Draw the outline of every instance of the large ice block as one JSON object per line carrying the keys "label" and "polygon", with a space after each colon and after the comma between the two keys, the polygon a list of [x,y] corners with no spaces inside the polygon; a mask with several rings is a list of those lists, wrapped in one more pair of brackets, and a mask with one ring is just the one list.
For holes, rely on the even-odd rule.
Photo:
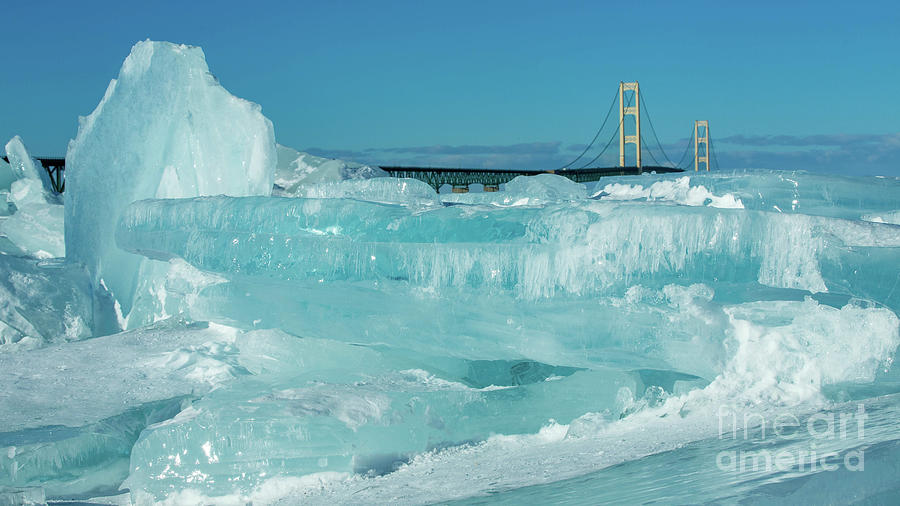
{"label": "large ice block", "polygon": [[0,411],[3,430],[16,430],[54,424],[76,427],[93,423],[146,403],[195,393],[199,395],[243,372],[236,362],[237,351],[233,345],[237,332],[231,329],[203,324],[190,324],[175,320],[165,320],[151,327],[76,342],[62,343],[40,349],[0,355],[0,376],[2,383],[18,387],[0,390],[0,405],[19,407]]}
{"label": "large ice block", "polygon": [[169,418],[181,410],[183,399],[201,395],[247,372],[238,363],[234,331],[219,327],[207,328],[203,325],[187,325],[171,319],[149,328],[33,350],[0,354],[0,383],[7,386],[0,390],[0,486],[43,486],[49,497],[72,498],[114,492],[127,474],[127,464],[132,446],[145,426]]}
{"label": "large ice block", "polygon": [[731,206],[738,203],[749,209],[857,219],[863,215],[900,209],[900,177],[865,177],[828,174],[818,174],[813,172],[754,169],[680,174],[646,175],[602,178],[593,185],[592,194],[602,198],[628,200],[666,200],[689,205]]}
{"label": "large ice block", "polygon": [[685,287],[670,285],[659,291],[636,286],[623,296],[597,300],[593,298],[523,300],[509,294],[455,293],[443,297],[393,281],[347,283],[289,282],[244,277],[238,281],[212,286],[202,291],[190,310],[193,317],[249,329],[280,328],[295,335],[385,347],[397,354],[406,350],[415,354],[473,360],[526,360],[576,367],[617,367],[631,369],[675,370],[712,380],[718,373],[717,365],[723,352],[723,340],[727,327],[727,317],[720,303],[713,301],[713,290],[703,285]]}
{"label": "large ice block", "polygon": [[413,207],[435,207],[441,205],[438,195],[430,185],[419,180],[407,178],[379,177],[375,178],[347,180],[335,182],[306,185],[299,188],[294,196],[310,198],[346,198],[374,202],[400,204]]}
{"label": "large ice block", "polygon": [[8,255],[0,255],[0,327],[0,353],[43,346],[47,344],[84,339],[91,336],[95,321],[89,277],[80,266],[56,260],[40,261]]}
{"label": "large ice block", "polygon": [[138,327],[151,324],[156,320],[187,314],[201,290],[208,286],[227,281],[224,278],[200,271],[180,259],[174,259],[168,262],[162,262],[149,259],[141,264],[139,275],[141,279],[153,280],[153,283],[144,284],[149,288],[137,292],[133,301],[133,307],[128,319],[128,327]]}
{"label": "large ice block", "polygon": [[64,229],[64,210],[62,205],[40,203],[25,205],[17,208],[15,212],[8,217],[0,218],[0,233],[7,238],[25,254],[37,258],[56,258],[65,256]]}
{"label": "large ice block", "polygon": [[17,178],[10,164],[0,158],[0,190],[9,190],[10,186]]}
{"label": "large ice block", "polygon": [[188,491],[214,503],[218,496],[247,497],[267,479],[324,472],[385,473],[406,462],[409,456],[428,450],[482,440],[491,433],[508,435],[533,433],[550,419],[566,424],[580,411],[591,414],[568,426],[573,438],[588,443],[622,417],[653,418],[660,426],[704,423],[715,424],[715,411],[724,401],[753,406],[764,402],[792,406],[821,398],[822,386],[848,382],[868,382],[889,361],[900,341],[897,317],[889,310],[849,304],[839,309],[808,300],[742,304],[726,307],[728,344],[720,358],[718,378],[708,384],[672,371],[599,368],[572,372],[522,384],[475,388],[452,376],[430,370],[427,359],[420,368],[404,369],[393,351],[369,347],[311,344],[305,339],[255,349],[251,356],[257,371],[281,360],[272,370],[217,390],[170,420],[148,428],[134,447],[130,476],[126,484],[138,500],[161,500],[178,491]]}
{"label": "large ice block", "polygon": [[173,417],[181,410],[186,396],[147,404],[126,410],[121,414],[79,427],[56,425],[19,430],[0,429],[0,492],[6,487],[40,487],[48,498],[76,499],[115,494],[128,473],[128,460],[133,446],[141,432],[148,426]]}
{"label": "large ice block", "polygon": [[20,136],[15,136],[6,144],[5,148],[9,162],[16,179],[28,179],[40,181],[42,189],[49,194],[51,190],[49,176],[37,160],[31,157]]}
{"label": "large ice block", "polygon": [[[67,257],[86,264],[97,285],[102,280],[118,302],[125,317],[130,313],[135,291],[156,289],[160,279],[140,278],[141,258],[117,249],[114,239],[115,224],[125,206],[137,199],[186,197],[202,195],[267,195],[271,193],[276,156],[272,123],[261,114],[260,106],[230,95],[210,72],[201,48],[147,40],[136,44],[122,66],[117,79],[111,81],[102,100],[90,115],[81,119],[77,136],[69,145],[66,162],[65,222]],[[145,314],[136,321],[146,321]]]}
{"label": "large ice block", "polygon": [[900,249],[900,226],[823,217],[736,209],[715,209],[659,204],[608,203],[587,200],[537,207],[451,206],[419,212],[403,207],[340,199],[237,198],[215,197],[199,199],[140,201],[128,208],[120,224],[118,238],[121,248],[159,259],[178,257],[200,269],[229,275],[328,281],[374,279],[402,280],[441,293],[476,289],[511,293],[530,299],[561,295],[580,296],[617,292],[637,283],[659,286],[688,279],[698,282],[750,282],[777,288],[824,292],[832,289],[863,296],[897,307],[900,296],[894,288],[896,268],[882,261]]}
{"label": "large ice block", "polygon": [[523,198],[533,198],[546,201],[561,200],[579,200],[587,197],[587,190],[585,185],[573,181],[566,177],[554,174],[540,174],[531,176],[518,176],[504,185],[504,189],[508,194]]}
{"label": "large ice block", "polygon": [[[645,386],[638,374],[613,370],[578,371],[526,383],[471,387],[453,377],[420,368],[402,368],[405,361],[376,349],[303,339],[294,339],[250,356],[254,361],[269,364],[280,361],[299,363],[292,371],[286,367],[243,380],[209,394],[171,420],[152,426],[143,433],[132,453],[131,473],[125,484],[136,501],[165,499],[171,492],[188,489],[208,497],[237,494],[242,497],[267,479],[279,476],[299,476],[318,472],[369,473],[380,474],[392,471],[415,454],[437,448],[480,441],[495,433],[511,434],[536,431],[552,419],[568,421],[590,409],[616,420],[632,394]],[[416,359],[406,358],[407,367]]]}

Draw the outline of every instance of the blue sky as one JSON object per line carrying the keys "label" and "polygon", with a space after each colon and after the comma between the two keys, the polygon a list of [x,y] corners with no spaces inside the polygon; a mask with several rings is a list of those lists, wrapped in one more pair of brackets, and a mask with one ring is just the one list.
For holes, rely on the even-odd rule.
{"label": "blue sky", "polygon": [[91,112],[134,42],[148,38],[203,46],[211,69],[230,92],[258,103],[273,122],[279,142],[298,149],[370,162],[500,167],[554,168],[574,157],[597,130],[621,80],[639,80],[654,126],[670,158],[680,158],[695,119],[709,119],[720,166],[820,170],[850,174],[900,174],[900,7],[894,2],[466,2],[275,2],[215,2],[15,2],[4,6],[0,45],[3,49],[3,77],[0,81],[0,138],[20,134],[35,155],[61,155],[77,128],[77,117]]}

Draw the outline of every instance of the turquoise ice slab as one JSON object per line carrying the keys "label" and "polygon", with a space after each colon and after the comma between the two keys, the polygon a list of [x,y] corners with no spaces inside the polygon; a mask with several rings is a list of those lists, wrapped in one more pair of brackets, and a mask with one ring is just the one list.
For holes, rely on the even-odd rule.
{"label": "turquoise ice slab", "polygon": [[147,425],[167,419],[181,411],[181,401],[191,396],[201,396],[216,386],[248,372],[238,363],[234,332],[196,324],[188,325],[169,320],[150,328],[0,355],[0,433],[0,487],[42,486],[48,497],[83,497],[92,493],[107,493],[116,490],[126,476],[131,448],[140,433]]}
{"label": "turquoise ice slab", "polygon": [[139,497],[165,498],[168,494],[188,487],[209,497],[231,494],[248,494],[267,479],[279,476],[297,476],[321,472],[370,473],[379,474],[391,471],[414,455],[434,449],[482,441],[493,434],[533,433],[552,420],[566,423],[588,410],[602,413],[614,420],[623,412],[623,390],[629,395],[643,385],[635,374],[610,370],[580,371],[565,377],[554,377],[525,385],[476,389],[417,370],[385,371],[375,375],[342,372],[343,382],[322,382],[322,373],[243,381],[212,393],[172,419],[148,428],[132,450],[131,475],[125,484]]}
{"label": "turquoise ice slab", "polygon": [[[746,209],[857,219],[864,217],[884,216],[900,209],[900,178],[875,176],[862,177],[799,171],[753,169],[742,170],[652,175],[637,177],[608,177],[591,184],[591,194],[603,198],[626,198],[625,188],[639,186],[644,190],[651,190],[649,200],[663,200],[677,201],[683,196],[675,182],[686,179],[685,190],[702,186],[716,196],[731,195],[741,202]],[[645,195],[636,200],[648,200]],[[621,185],[615,192],[616,184]]]}
{"label": "turquoise ice slab", "polygon": [[43,487],[46,497],[71,499],[114,494],[128,475],[128,463],[132,448],[142,430],[154,423],[171,418],[181,410],[183,397],[147,404],[81,427],[49,426],[0,433],[0,475],[0,487]]}
{"label": "turquoise ice slab", "polygon": [[209,197],[135,202],[126,211],[116,233],[119,247],[157,259],[178,257],[203,270],[231,276],[265,277],[286,280],[400,280],[441,294],[462,290],[483,290],[493,293],[508,292],[525,299],[614,293],[636,284],[662,285],[672,283],[724,282],[757,283],[776,288],[801,289],[813,292],[850,290],[895,308],[900,298],[893,282],[900,277],[897,264],[884,264],[884,256],[897,254],[900,243],[900,226],[835,218],[735,209],[714,209],[662,204],[609,203],[584,201],[540,207],[454,206],[417,212],[404,207],[342,199],[314,199]]}
{"label": "turquoise ice slab", "polygon": [[89,278],[86,272],[80,265],[60,260],[38,260],[7,255],[0,255],[0,319],[0,354],[18,348],[28,349],[59,342],[80,340],[91,336],[94,325],[94,306]]}
{"label": "turquoise ice slab", "polygon": [[286,282],[263,278],[243,278],[237,281],[212,286],[202,291],[190,310],[193,317],[249,329],[278,328],[299,336],[383,346],[395,350],[408,350],[424,355],[453,357],[472,360],[527,360],[578,367],[603,366],[678,370],[711,379],[716,375],[728,322],[721,305],[711,301],[712,290],[704,286],[684,287],[673,286],[664,291],[634,290],[630,297],[607,299],[568,298],[532,301],[519,299],[509,294],[474,293],[440,298],[410,290],[400,282]]}

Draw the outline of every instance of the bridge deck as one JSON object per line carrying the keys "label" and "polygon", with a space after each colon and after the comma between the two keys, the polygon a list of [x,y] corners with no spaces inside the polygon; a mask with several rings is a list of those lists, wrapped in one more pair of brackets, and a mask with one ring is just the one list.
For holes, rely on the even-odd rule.
{"label": "bridge deck", "polygon": [[575,169],[565,169],[545,171],[537,170],[491,169],[418,167],[395,166],[379,166],[393,177],[413,178],[421,180],[438,189],[446,183],[456,187],[466,187],[471,184],[481,184],[495,187],[508,182],[519,175],[555,174],[567,177],[572,180],[579,183],[596,181],[603,177],[611,176],[634,175],[653,172],[660,173],[675,173],[684,171],[678,168],[655,166],[643,166],[640,170],[636,167],[599,167]]}
{"label": "bridge deck", "polygon": [[[563,176],[580,183],[596,181],[603,177],[612,176],[635,175],[652,172],[661,173],[672,173],[683,172],[682,169],[658,166],[628,167],[598,167],[542,171],[538,170],[496,169],[421,167],[406,166],[379,166],[393,177],[412,178],[422,180],[438,190],[446,183],[457,188],[467,188],[472,184],[481,184],[495,190],[502,184],[507,183],[519,175],[555,174]],[[50,176],[51,183],[57,192],[64,191],[65,183],[63,171],[65,170],[65,158],[38,157],[37,159]],[[9,162],[4,155],[3,160]]]}

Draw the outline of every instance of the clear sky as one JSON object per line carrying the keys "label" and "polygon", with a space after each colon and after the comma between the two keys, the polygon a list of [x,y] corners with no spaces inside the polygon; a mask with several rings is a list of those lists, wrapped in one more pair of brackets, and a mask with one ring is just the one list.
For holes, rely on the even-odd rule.
{"label": "clear sky", "polygon": [[900,175],[900,4],[893,2],[727,2],[685,2],[377,1],[359,2],[177,1],[122,2],[118,1],[5,1],[0,36],[3,57],[0,84],[0,137],[22,136],[33,155],[62,155],[77,129],[77,116],[91,113],[134,42],[148,38],[203,46],[212,72],[231,93],[261,104],[282,144],[316,153],[378,163],[554,168],[572,158],[595,134],[621,81],[638,80],[658,135],[673,160],[681,155],[695,119],[708,119],[721,167],[764,167],[867,174]]}

